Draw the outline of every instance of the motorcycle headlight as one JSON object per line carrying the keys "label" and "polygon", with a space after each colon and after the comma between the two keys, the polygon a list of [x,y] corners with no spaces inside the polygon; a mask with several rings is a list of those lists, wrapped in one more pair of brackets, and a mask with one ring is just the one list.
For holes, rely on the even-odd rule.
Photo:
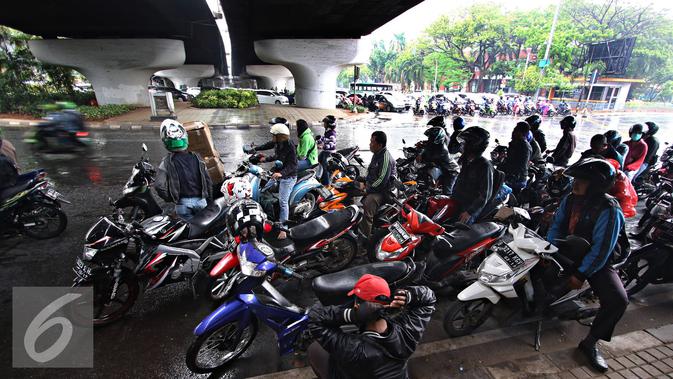
{"label": "motorcycle headlight", "polygon": [[504,275],[498,275],[484,272],[480,272],[478,279],[479,281],[485,284],[496,284],[503,283],[511,279],[517,272],[510,272]]}
{"label": "motorcycle headlight", "polygon": [[88,247],[84,247],[83,253],[82,256],[82,260],[87,261],[91,261],[94,257],[98,251],[98,249],[96,249]]}
{"label": "motorcycle headlight", "polygon": [[267,271],[261,270],[257,270],[257,263],[251,262],[246,259],[244,255],[238,254],[240,268],[243,275],[255,277],[260,277],[265,275]]}

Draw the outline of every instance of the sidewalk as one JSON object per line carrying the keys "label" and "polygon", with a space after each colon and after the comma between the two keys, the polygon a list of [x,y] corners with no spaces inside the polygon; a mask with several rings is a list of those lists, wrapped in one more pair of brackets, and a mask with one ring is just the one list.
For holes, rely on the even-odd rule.
{"label": "sidewalk", "polygon": [[[292,123],[301,118],[312,124],[320,124],[322,119],[327,115],[331,114],[343,122],[352,122],[370,116],[366,114],[356,114],[340,109],[333,110],[300,108],[292,106],[268,105],[264,104],[250,109],[203,109],[191,107],[190,103],[175,103],[178,120],[182,122],[201,120],[205,122],[214,128],[236,128],[243,129],[251,127],[266,126],[272,117],[284,117]],[[110,118],[102,121],[87,122],[88,127],[93,129],[126,130],[159,129],[160,122],[150,122],[151,108],[143,107],[119,116]],[[23,128],[36,125],[41,121],[37,119],[22,119],[0,118],[0,127],[15,128]]]}

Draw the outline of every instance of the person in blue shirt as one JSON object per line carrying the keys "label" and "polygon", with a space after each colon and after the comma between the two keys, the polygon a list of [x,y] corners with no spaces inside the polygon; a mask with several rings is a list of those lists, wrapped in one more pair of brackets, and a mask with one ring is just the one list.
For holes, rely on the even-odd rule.
{"label": "person in blue shirt", "polygon": [[596,345],[598,340],[610,341],[615,328],[625,311],[628,304],[628,298],[617,270],[612,266],[628,256],[629,246],[625,230],[625,220],[618,201],[607,193],[614,183],[617,171],[608,162],[600,158],[586,158],[567,168],[564,174],[574,179],[572,192],[561,201],[547,236],[547,240],[552,243],[569,235],[575,235],[583,238],[590,242],[591,248],[584,256],[570,257],[575,263],[568,284],[572,289],[579,289],[586,279],[600,302],[600,307],[586,338],[580,342],[578,348],[589,360],[592,366],[601,372],[607,372],[608,366]]}

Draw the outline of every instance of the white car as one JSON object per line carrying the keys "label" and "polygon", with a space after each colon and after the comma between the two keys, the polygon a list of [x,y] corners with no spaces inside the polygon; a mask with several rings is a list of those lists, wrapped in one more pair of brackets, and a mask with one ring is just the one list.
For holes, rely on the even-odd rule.
{"label": "white car", "polygon": [[199,87],[186,87],[188,88],[184,91],[188,94],[194,97],[198,96],[200,94],[201,90],[201,88]]}
{"label": "white car", "polygon": [[255,90],[259,104],[267,104],[288,105],[289,101],[287,97],[280,94],[274,91],[268,90],[261,90],[259,89]]}
{"label": "white car", "polygon": [[404,100],[387,94],[376,94],[375,97],[375,101],[385,104],[383,110],[389,112],[402,112],[407,109]]}

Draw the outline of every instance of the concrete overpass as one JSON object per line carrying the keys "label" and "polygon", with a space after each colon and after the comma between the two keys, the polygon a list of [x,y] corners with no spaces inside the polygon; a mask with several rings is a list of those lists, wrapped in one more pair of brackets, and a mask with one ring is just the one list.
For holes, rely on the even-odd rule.
{"label": "concrete overpass", "polygon": [[[286,71],[262,66],[266,64],[282,65],[288,69],[294,78],[298,106],[333,108],[336,77],[344,65],[367,62],[369,43],[363,43],[361,38],[421,1],[413,0],[219,0],[229,32],[225,36],[217,26],[217,17],[203,0],[141,0],[112,2],[100,0],[24,0],[7,3],[0,14],[0,24],[43,37],[42,41],[30,42],[31,51],[42,61],[76,68],[91,81],[100,103],[125,103],[146,104],[148,100],[146,86],[150,76],[156,71],[167,70],[172,80],[184,83],[194,83],[194,79],[212,72],[223,75],[257,75],[267,84],[289,79]],[[231,68],[227,64],[225,46],[231,45]]]}

